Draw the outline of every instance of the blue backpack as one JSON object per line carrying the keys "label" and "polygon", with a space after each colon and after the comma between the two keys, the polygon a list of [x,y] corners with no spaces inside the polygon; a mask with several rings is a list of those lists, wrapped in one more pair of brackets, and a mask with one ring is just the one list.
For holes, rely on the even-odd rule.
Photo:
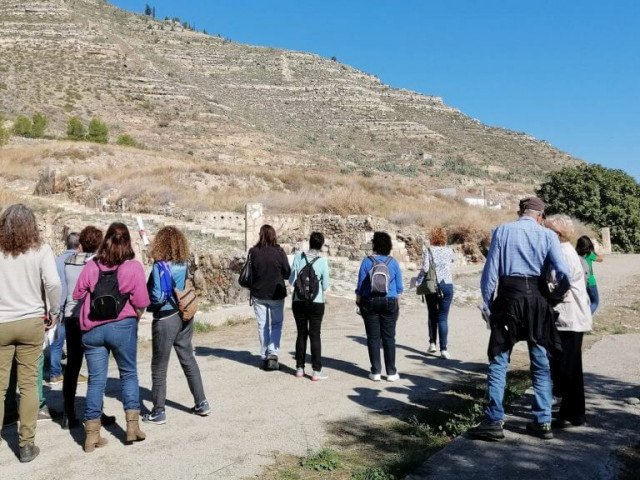
{"label": "blue backpack", "polygon": [[174,282],[170,266],[166,262],[162,261],[158,261],[156,264],[158,268],[160,289],[161,289],[161,294],[158,303],[163,305],[168,302],[173,300],[174,292]]}

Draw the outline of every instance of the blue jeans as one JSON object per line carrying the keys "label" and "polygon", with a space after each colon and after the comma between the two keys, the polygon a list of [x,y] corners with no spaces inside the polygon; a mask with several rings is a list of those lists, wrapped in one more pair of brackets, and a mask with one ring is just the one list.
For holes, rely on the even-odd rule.
{"label": "blue jeans", "polygon": [[136,317],[131,317],[122,320],[98,326],[84,333],[82,339],[89,374],[88,385],[85,407],[85,421],[100,418],[102,411],[103,400],[108,374],[109,353],[112,352],[119,370],[121,385],[121,397],[125,410],[140,410],[140,397],[137,370],[137,337],[138,323]]}
{"label": "blue jeans", "polygon": [[440,344],[440,351],[447,350],[448,330],[448,317],[451,305],[453,300],[454,288],[453,284],[440,283],[440,289],[442,293],[441,298],[434,294],[426,297],[428,313],[428,323],[429,343],[436,343],[439,334]]}
{"label": "blue jeans", "polygon": [[591,313],[594,314],[597,309],[599,305],[599,295],[597,285],[592,285],[594,286],[587,286],[587,292],[590,299],[590,305]]}
{"label": "blue jeans", "polygon": [[[549,361],[546,349],[529,341],[530,366],[534,392],[532,411],[536,423],[551,423],[552,394],[552,387]],[[511,352],[507,351],[495,356],[489,364],[488,381],[488,396],[489,402],[485,412],[485,419],[491,422],[503,421],[504,415],[503,403],[507,372],[509,365]]]}
{"label": "blue jeans", "polygon": [[264,359],[269,355],[278,355],[282,331],[284,308],[284,299],[280,300],[263,300],[254,298],[253,303],[254,311],[256,315],[260,345],[260,356]]}
{"label": "blue jeans", "polygon": [[49,361],[50,365],[49,372],[50,378],[62,375],[62,363],[61,365],[64,342],[66,337],[64,322],[59,322],[55,333],[56,337],[49,347]]}

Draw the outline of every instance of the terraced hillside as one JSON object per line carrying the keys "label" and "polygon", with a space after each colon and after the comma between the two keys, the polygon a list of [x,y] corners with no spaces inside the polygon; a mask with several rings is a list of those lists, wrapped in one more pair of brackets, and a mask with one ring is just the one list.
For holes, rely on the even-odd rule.
{"label": "terraced hillside", "polygon": [[526,135],[487,126],[445,105],[439,98],[391,88],[373,77],[343,64],[309,54],[237,44],[224,39],[187,30],[175,23],[124,12],[101,0],[0,0],[0,111],[9,117],[43,111],[52,122],[50,134],[63,136],[68,116],[75,115],[86,120],[95,116],[108,122],[113,135],[127,132],[150,149],[194,157],[208,162],[253,165],[261,171],[305,166],[337,169],[340,173],[369,177],[378,174],[413,178],[434,187],[452,184],[497,184],[507,181],[529,186],[544,173],[576,159]]}

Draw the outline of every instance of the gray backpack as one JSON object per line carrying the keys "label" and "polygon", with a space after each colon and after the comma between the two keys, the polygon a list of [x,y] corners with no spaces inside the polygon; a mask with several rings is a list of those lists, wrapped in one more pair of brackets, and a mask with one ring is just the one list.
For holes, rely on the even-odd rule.
{"label": "gray backpack", "polygon": [[389,264],[393,258],[390,256],[383,262],[378,260],[373,256],[367,257],[372,261],[373,265],[369,272],[369,276],[371,285],[371,293],[375,296],[386,296],[388,292],[390,277]]}

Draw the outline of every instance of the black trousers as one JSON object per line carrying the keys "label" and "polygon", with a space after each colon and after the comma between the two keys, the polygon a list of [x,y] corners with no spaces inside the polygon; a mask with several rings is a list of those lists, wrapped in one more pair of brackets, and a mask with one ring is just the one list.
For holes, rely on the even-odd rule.
{"label": "black trousers", "polygon": [[67,347],[67,361],[63,381],[63,386],[64,412],[68,418],[76,418],[75,411],[75,399],[79,374],[81,369],[84,353],[84,349],[82,345],[82,333],[80,329],[78,318],[70,317],[64,318]]}
{"label": "black trousers", "polygon": [[380,354],[381,342],[383,347],[385,366],[387,375],[393,375],[397,373],[395,362],[396,356],[396,346],[395,341],[396,325],[399,315],[399,307],[396,299],[383,297],[361,298],[360,311],[364,321],[367,338],[368,351],[371,364],[371,374],[380,374],[382,369]]}
{"label": "black trousers", "polygon": [[325,303],[309,303],[302,301],[293,301],[292,306],[293,313],[297,327],[297,336],[295,353],[296,363],[296,368],[304,368],[306,353],[307,339],[310,339],[312,366],[313,371],[321,371],[322,367],[321,358],[321,325],[325,309]]}
{"label": "black trousers", "polygon": [[562,398],[559,414],[559,418],[570,422],[581,423],[585,421],[585,399],[582,360],[582,352],[583,332],[559,331],[562,344],[562,353],[553,357],[551,363],[554,388],[554,394]]}

